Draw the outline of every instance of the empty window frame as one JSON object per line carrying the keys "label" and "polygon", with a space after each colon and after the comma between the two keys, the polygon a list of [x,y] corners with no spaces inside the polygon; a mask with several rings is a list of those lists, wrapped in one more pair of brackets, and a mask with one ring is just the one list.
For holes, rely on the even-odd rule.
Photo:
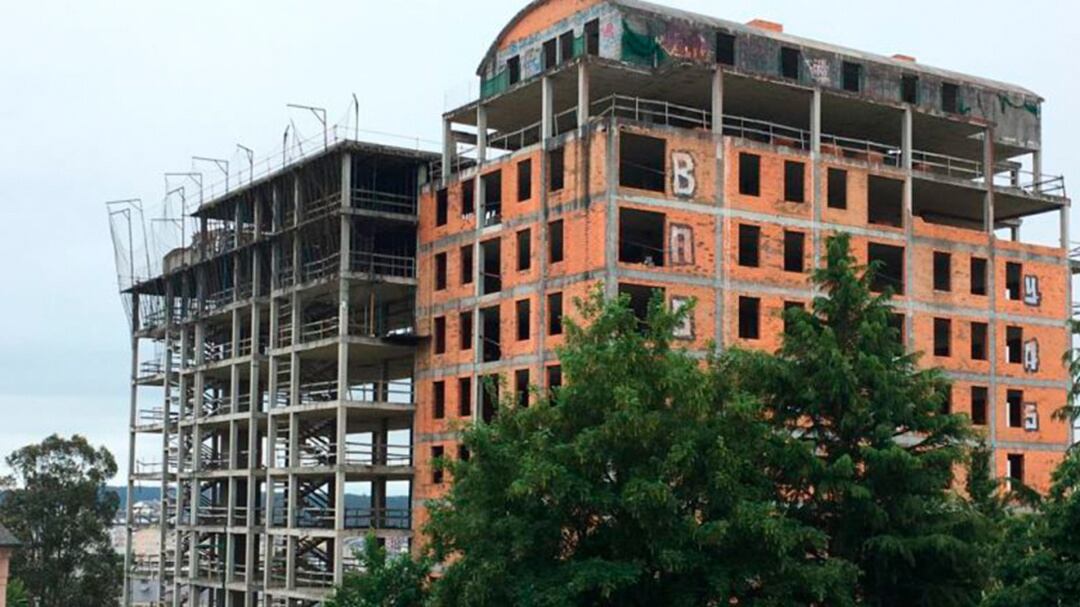
{"label": "empty window frame", "polygon": [[935,251],[933,254],[933,290],[943,292],[951,292],[951,254],[944,252]]}
{"label": "empty window frame", "polygon": [[553,221],[548,224],[549,231],[548,232],[548,247],[549,261],[551,264],[562,262],[564,258],[564,247],[563,236],[564,228],[563,219]]}
{"label": "empty window frame", "polygon": [[805,271],[805,233],[798,231],[784,230],[784,271],[791,272],[801,273]]}
{"label": "empty window frame", "polygon": [[1007,390],[1006,394],[1007,414],[1007,423],[1009,428],[1019,428],[1023,427],[1023,402],[1024,394],[1022,390]]}
{"label": "empty window frame", "polygon": [[988,266],[986,258],[972,257],[970,261],[970,293],[974,295],[979,295],[983,296],[987,295],[987,272]]}
{"label": "empty window frame", "polygon": [[971,360],[977,360],[984,361],[988,359],[988,324],[983,322],[972,322],[970,327],[971,343]]}
{"label": "empty window frame", "polygon": [[460,248],[460,281],[462,285],[472,284],[474,276],[474,245],[470,244]]}
{"label": "empty window frame", "polygon": [[516,302],[515,306],[516,314],[516,335],[517,341],[527,341],[530,337],[530,325],[531,311],[530,300],[524,299]]}
{"label": "empty window frame", "polygon": [[906,103],[915,104],[919,103],[919,97],[918,93],[919,87],[919,78],[914,75],[903,75],[901,79],[901,100]]}
{"label": "empty window frame", "polygon": [[572,30],[565,32],[559,37],[559,63],[566,63],[573,59],[574,55],[574,34]]}
{"label": "empty window frame", "polygon": [[527,408],[529,405],[530,381],[530,373],[528,369],[520,369],[515,371],[515,385],[516,403],[519,408]]}
{"label": "empty window frame", "polygon": [[447,289],[447,254],[444,252],[436,254],[435,259],[435,290],[439,291]]}
{"label": "empty window frame", "polygon": [[433,384],[433,418],[439,420],[445,418],[445,407],[446,387],[444,381],[435,381]]}
{"label": "empty window frame", "polygon": [[470,451],[467,446],[463,444],[458,444],[458,459],[463,462],[469,461],[471,457]]}
{"label": "empty window frame", "polygon": [[448,192],[446,188],[441,188],[436,193],[436,226],[445,226],[448,222],[448,208],[449,204],[448,199]]}
{"label": "empty window frame", "polygon": [[530,199],[532,195],[532,159],[526,159],[517,163],[517,201],[520,202]]}
{"label": "empty window frame", "polygon": [[755,340],[760,339],[760,306],[761,302],[759,298],[742,296],[738,299],[738,335],[740,339]]}
{"label": "empty window frame", "polygon": [[1007,476],[1010,482],[1009,487],[1010,491],[1017,488],[1012,484],[1023,485],[1025,476],[1024,467],[1025,460],[1023,454],[1007,454]]}
{"label": "empty window frame", "polygon": [[847,209],[847,171],[842,169],[834,168],[829,168],[827,172],[827,204],[829,208],[843,209]]}
{"label": "empty window frame", "polygon": [[511,85],[518,83],[521,79],[521,63],[520,54],[507,59],[507,67],[509,83]]}
{"label": "empty window frame", "polygon": [[480,398],[480,410],[481,418],[484,423],[491,423],[498,414],[499,396],[499,375],[489,375],[479,378]]}
{"label": "empty window frame", "polygon": [[502,182],[502,170],[496,170],[482,176],[484,200],[483,213],[484,227],[495,225],[501,223]]}
{"label": "empty window frame", "polygon": [[784,200],[787,202],[795,202],[800,203],[805,202],[805,163],[794,161],[785,161],[784,166]]}
{"label": "empty window frame", "polygon": [[468,417],[472,415],[472,382],[470,377],[464,377],[458,379],[458,415],[461,417]]}
{"label": "empty window frame", "polygon": [[792,328],[790,318],[792,310],[805,310],[806,307],[804,303],[800,302],[785,301],[783,308],[784,312],[783,317],[785,334],[789,334]]}
{"label": "empty window frame", "polygon": [[1008,300],[1017,301],[1021,300],[1022,296],[1022,278],[1023,268],[1022,264],[1013,262],[1006,262],[1005,296]]}
{"label": "empty window frame", "polygon": [[470,178],[462,182],[462,189],[461,212],[463,216],[467,216],[473,214],[475,210],[475,180]]}
{"label": "empty window frame", "polygon": [[445,317],[438,317],[434,319],[434,341],[433,345],[435,354],[443,354],[446,350],[446,321]]}
{"label": "empty window frame", "polygon": [[1008,364],[1023,364],[1023,331],[1022,327],[1014,326],[1008,326],[1006,329],[1006,356]]}
{"label": "empty window frame", "polygon": [[599,19],[593,19],[585,24],[584,28],[585,44],[585,51],[587,55],[594,56],[599,56],[600,52],[600,23]]}
{"label": "empty window frame", "polygon": [[842,88],[847,91],[857,92],[861,91],[862,73],[863,69],[862,65],[857,63],[844,61],[842,65]]}
{"label": "empty window frame", "polygon": [[953,385],[949,385],[944,388],[945,392],[945,396],[941,412],[946,415],[952,414],[953,410]]}
{"label": "empty window frame", "polygon": [[495,238],[481,243],[482,296],[498,292],[502,290],[501,270],[501,238]]}
{"label": "empty window frame", "polygon": [[898,344],[903,345],[905,341],[906,318],[904,314],[900,313],[890,313],[887,321],[889,328],[894,332],[893,334]]}
{"label": "empty window frame", "polygon": [[791,79],[798,80],[800,76],[801,52],[797,49],[788,47],[782,47],[780,54],[780,72],[781,76]]}
{"label": "empty window frame", "polygon": [[565,148],[561,147],[548,151],[548,176],[549,190],[555,192],[563,190],[565,181]]}
{"label": "empty window frame", "polygon": [[649,266],[664,266],[664,247],[665,215],[660,213],[623,208],[619,212],[619,261],[623,263],[642,264]]}
{"label": "empty window frame", "polygon": [[547,296],[547,325],[548,335],[561,335],[563,331],[563,325],[562,321],[563,311],[563,301],[562,292],[557,293],[552,293]]}
{"label": "empty window frame", "polygon": [[552,390],[562,386],[562,374],[560,365],[552,365],[547,368],[547,389]]}
{"label": "empty window frame", "polygon": [[744,152],[739,154],[739,193],[743,195],[752,196],[760,196],[760,156],[755,154],[747,153]]}
{"label": "empty window frame", "polygon": [[759,226],[744,224],[739,224],[738,253],[738,265],[746,267],[760,267],[760,235],[761,231]]}
{"label": "empty window frame", "polygon": [[716,32],[716,60],[718,64],[731,66],[735,65],[736,55],[736,39],[734,35],[726,32]]}
{"label": "empty window frame", "polygon": [[472,349],[473,343],[473,311],[466,311],[459,314],[459,349],[462,351],[468,351]]}
{"label": "empty window frame", "polygon": [[517,248],[517,271],[523,271],[529,270],[531,266],[531,229],[525,229],[517,232],[516,236]]}
{"label": "empty window frame", "polygon": [[629,306],[643,328],[648,318],[649,305],[652,299],[658,293],[662,297],[664,290],[660,288],[644,285],[621,283],[617,287],[620,295],[629,297]]}
{"label": "empty window frame", "polygon": [[501,328],[500,309],[498,305],[480,310],[481,324],[481,330],[480,337],[482,345],[481,352],[483,362],[493,362],[502,359],[501,340]]}
{"label": "empty window frame", "polygon": [[935,318],[933,321],[934,356],[939,357],[947,357],[951,356],[951,348],[952,324],[950,319],[940,318]]}
{"label": "empty window frame", "polygon": [[988,388],[983,386],[973,386],[971,389],[971,421],[973,425],[984,426],[987,424],[988,414]]}
{"label": "empty window frame", "polygon": [[942,111],[949,113],[960,113],[960,98],[958,85],[953,83],[942,83],[941,88],[941,95]]}
{"label": "empty window frame", "polygon": [[665,171],[666,143],[664,139],[639,135],[623,131],[619,134],[620,146],[620,186],[658,192],[665,192]]}
{"label": "empty window frame", "polygon": [[433,446],[431,449],[431,457],[432,463],[431,467],[432,473],[432,483],[438,485],[443,483],[444,479],[444,470],[442,466],[442,462],[444,455],[444,446]]}
{"label": "empty window frame", "polygon": [[868,181],[868,220],[869,224],[886,225],[896,227],[902,227],[903,199],[903,181],[874,175],[870,175]]}
{"label": "empty window frame", "polygon": [[870,288],[876,292],[884,292],[888,287],[894,294],[903,295],[905,291],[904,276],[904,248],[880,243],[868,243],[868,259],[870,263],[876,265]]}
{"label": "empty window frame", "polygon": [[558,39],[553,38],[543,43],[543,69],[546,70],[555,67],[558,62]]}

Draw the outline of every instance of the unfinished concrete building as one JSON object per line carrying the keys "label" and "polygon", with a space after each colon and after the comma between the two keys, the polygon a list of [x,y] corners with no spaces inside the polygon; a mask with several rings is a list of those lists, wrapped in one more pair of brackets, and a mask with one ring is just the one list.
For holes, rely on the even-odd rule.
{"label": "unfinished concrete building", "polygon": [[[408,550],[411,540],[412,450],[415,259],[418,190],[432,157],[419,152],[344,141],[199,206],[187,221],[194,229],[166,256],[158,274],[133,280],[126,290],[132,317],[131,491],[143,486],[161,487],[161,516],[128,516],[129,532],[148,525],[160,530],[162,551],[155,559],[128,559],[129,577],[158,580],[162,605],[316,606],[355,563],[352,550],[370,532],[395,549]],[[143,441],[157,447],[158,456],[139,460]]]}
{"label": "unfinished concrete building", "polygon": [[[877,288],[893,287],[903,339],[954,380],[950,410],[968,414],[994,450],[994,473],[1042,489],[1073,439],[1070,426],[1051,417],[1065,402],[1070,379],[1060,357],[1070,345],[1069,203],[1062,178],[1042,171],[1041,97],[1023,88],[921,65],[911,57],[875,55],[791,36],[773,22],[734,23],[633,0],[536,0],[500,32],[480,64],[481,98],[445,114],[441,156],[348,141],[335,144],[174,216],[179,245],[145,256],[130,244],[117,255],[132,323],[132,454],[145,442],[157,446],[148,463],[133,454],[129,487],[160,486],[163,516],[128,523],[160,529],[162,553],[150,562],[128,562],[129,577],[149,577],[161,584],[161,605],[316,606],[352,566],[351,551],[369,530],[394,547],[407,549],[426,519],[424,501],[444,495],[452,480],[433,461],[468,457],[457,432],[458,424],[490,421],[504,401],[483,386],[494,377],[518,406],[529,406],[530,387],[555,388],[563,381],[556,353],[573,300],[600,283],[608,295],[626,293],[639,311],[657,288],[673,308],[699,302],[678,336],[689,350],[704,353],[711,345],[776,349],[785,307],[806,305],[815,294],[808,280],[831,233],[849,231],[857,258],[884,264]],[[1033,243],[1022,223],[1031,217],[1053,219],[1053,242]],[[114,232],[123,238],[124,224],[152,221],[130,206],[114,208]]]}
{"label": "unfinished concrete building", "polygon": [[[657,288],[674,309],[695,298],[699,304],[678,335],[690,350],[705,352],[710,343],[774,350],[783,332],[782,310],[812,301],[809,272],[821,265],[826,238],[837,231],[849,231],[857,259],[884,264],[877,288],[893,287],[901,332],[911,350],[925,352],[922,364],[942,367],[954,382],[950,409],[969,414],[994,451],[994,474],[1046,490],[1052,470],[1072,442],[1070,425],[1051,417],[1066,401],[1069,376],[1060,359],[1070,345],[1069,203],[1062,178],[1042,171],[1041,97],[1025,88],[921,65],[910,56],[881,56],[796,37],[770,22],[735,23],[633,0],[540,0],[530,3],[499,33],[480,63],[481,98],[444,115],[445,149],[434,182],[421,194],[418,326],[426,340],[417,356],[416,485],[419,499],[442,496],[452,479],[430,466],[433,459],[467,457],[452,431],[455,423],[494,417],[500,401],[480,388],[486,377],[500,377],[519,407],[530,403],[529,385],[551,388],[563,381],[554,348],[562,343],[562,315],[574,313],[571,302],[599,283],[609,295],[625,292],[640,311]],[[1053,237],[1041,245],[1024,240],[1023,221],[1041,215]]]}

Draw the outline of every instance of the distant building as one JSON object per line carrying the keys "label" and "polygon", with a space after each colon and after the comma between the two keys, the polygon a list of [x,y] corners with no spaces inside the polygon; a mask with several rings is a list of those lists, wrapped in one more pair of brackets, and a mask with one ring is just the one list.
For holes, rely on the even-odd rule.
{"label": "distant building", "polygon": [[7,584],[8,580],[9,564],[14,549],[20,545],[13,535],[2,525],[0,525],[0,607],[6,607]]}

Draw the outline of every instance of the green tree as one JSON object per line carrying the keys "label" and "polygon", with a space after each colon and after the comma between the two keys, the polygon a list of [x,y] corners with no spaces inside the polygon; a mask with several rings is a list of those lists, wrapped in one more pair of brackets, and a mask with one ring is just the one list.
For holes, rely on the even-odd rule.
{"label": "green tree", "polygon": [[17,578],[11,578],[8,583],[6,593],[7,607],[29,607],[29,596],[23,583]]}
{"label": "green tree", "polygon": [[433,591],[435,605],[721,605],[736,599],[740,605],[850,604],[855,570],[838,560],[807,558],[825,551],[827,536],[789,516],[779,507],[781,490],[764,471],[807,455],[773,430],[756,401],[727,390],[695,357],[673,346],[673,331],[683,316],[667,312],[660,297],[653,298],[646,323],[638,321],[625,298],[605,302],[598,289],[587,301],[577,303],[584,325],[567,322],[567,343],[558,353],[567,384],[529,408],[516,408],[513,399],[505,399],[494,422],[466,427],[463,439],[472,457],[447,464],[455,480],[446,500],[432,504],[429,532],[435,557],[449,563]]}
{"label": "green tree", "polygon": [[1080,452],[1074,449],[1054,473],[1051,491],[1034,509],[1025,509],[1006,521],[1004,539],[997,552],[1000,556],[995,565],[996,587],[985,602],[986,607],[1015,607],[1075,605],[1080,599]]}
{"label": "green tree", "polygon": [[954,471],[965,459],[965,444],[974,439],[963,416],[942,413],[949,385],[938,370],[919,369],[917,355],[907,353],[894,322],[889,292],[873,293],[875,268],[860,268],[850,251],[849,237],[842,233],[828,241],[826,266],[813,274],[813,282],[822,292],[808,310],[792,309],[785,313],[789,328],[776,355],[734,351],[721,356],[719,371],[764,401],[770,417],[782,432],[817,457],[803,459],[806,465],[778,470],[778,482],[787,485],[786,513],[823,533],[829,539],[820,557],[851,562],[860,570],[857,597],[863,604],[879,606],[976,605],[986,584],[985,544],[990,540],[988,519],[950,490]]}
{"label": "green tree", "polygon": [[55,435],[38,444],[24,447],[11,454],[6,461],[14,474],[0,509],[0,521],[23,542],[12,561],[12,574],[21,580],[36,607],[99,607],[118,604],[122,580],[122,563],[110,543],[109,529],[118,509],[118,498],[114,493],[103,491],[106,482],[117,473],[114,457],[105,448],[95,449],[81,436],[65,439]]}
{"label": "green tree", "polygon": [[360,572],[347,574],[343,583],[326,603],[326,607],[419,607],[426,602],[428,578],[431,572],[431,561],[425,557],[415,561],[410,555],[388,556],[386,549],[380,545],[374,535],[369,535],[365,540],[363,550],[357,553],[360,565]]}

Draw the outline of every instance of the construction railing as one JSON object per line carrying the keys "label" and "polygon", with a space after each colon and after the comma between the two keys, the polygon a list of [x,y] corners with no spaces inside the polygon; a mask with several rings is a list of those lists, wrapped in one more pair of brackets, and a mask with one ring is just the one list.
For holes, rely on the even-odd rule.
{"label": "construction railing", "polygon": [[369,441],[346,441],[345,455],[347,465],[364,465],[371,466],[378,465],[394,467],[398,466],[405,467],[412,465],[413,457],[413,447],[409,445],[385,444],[374,444]]}
{"label": "construction railing", "polygon": [[345,528],[350,529],[397,529],[406,530],[411,528],[411,511],[407,508],[383,508],[367,507],[365,508],[348,508],[345,512]]}
{"label": "construction railing", "polygon": [[340,255],[336,253],[323,258],[303,263],[302,268],[301,281],[305,283],[315,281],[334,276],[337,274],[340,268]]}
{"label": "construction railing", "polygon": [[352,204],[354,208],[378,212],[414,216],[417,212],[417,199],[415,195],[409,195],[356,187],[352,191]]}
{"label": "construction railing", "polygon": [[414,402],[414,394],[412,382],[390,381],[374,381],[350,386],[345,400],[357,402],[374,403],[391,403],[410,404]]}
{"label": "construction railing", "polygon": [[349,271],[368,274],[373,276],[403,278],[415,278],[416,274],[415,265],[415,258],[410,256],[394,255],[362,251],[352,251],[350,258]]}

